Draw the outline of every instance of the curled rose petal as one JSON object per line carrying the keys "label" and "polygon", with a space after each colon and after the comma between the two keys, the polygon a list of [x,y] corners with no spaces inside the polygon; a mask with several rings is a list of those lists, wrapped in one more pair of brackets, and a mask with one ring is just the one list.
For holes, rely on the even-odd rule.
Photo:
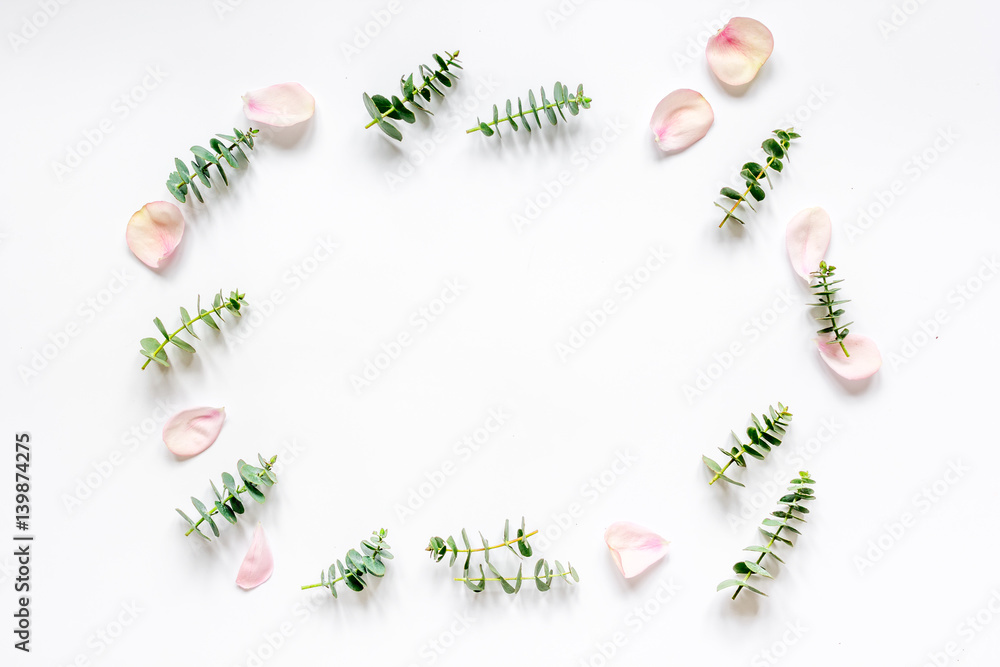
{"label": "curled rose petal", "polygon": [[126,240],[129,248],[143,263],[152,268],[158,268],[161,261],[169,257],[182,239],[185,226],[183,214],[176,205],[163,201],[149,202],[131,216],[126,229]]}
{"label": "curled rose petal", "polygon": [[670,93],[657,104],[650,122],[650,127],[659,148],[665,152],[675,152],[687,148],[705,136],[714,121],[714,113],[709,103],[700,93],[687,89],[679,89]]}
{"label": "curled rose petal", "polygon": [[315,108],[315,101],[312,95],[300,84],[294,82],[274,85],[246,93],[243,97],[245,115],[250,120],[278,127],[288,127],[307,120],[313,116]]}
{"label": "curled rose petal", "polygon": [[176,414],[168,420],[163,429],[163,440],[169,450],[176,455],[187,457],[193,456],[203,451],[213,444],[217,438],[225,420],[225,408],[217,408],[204,407],[186,410]]}
{"label": "curled rose petal", "polygon": [[274,564],[272,553],[260,522],[258,522],[254,532],[251,545],[241,564],[236,580],[237,585],[245,590],[249,590],[255,588],[268,580],[273,572]]}
{"label": "curled rose petal", "polygon": [[670,543],[660,536],[636,524],[629,522],[616,522],[606,530],[605,539],[614,561],[625,578],[635,577],[660,560],[666,555],[666,546]]}
{"label": "curled rose petal", "polygon": [[722,30],[708,40],[706,55],[710,67],[717,78],[725,84],[737,86],[750,82],[772,53],[774,43],[772,33],[761,23],[751,18],[733,17]]}
{"label": "curled rose petal", "polygon": [[839,375],[849,380],[858,380],[868,378],[878,371],[882,364],[881,354],[875,342],[868,337],[858,334],[850,333],[843,341],[847,355],[838,343],[829,343],[834,340],[832,334],[816,340],[821,357],[826,364]]}
{"label": "curled rose petal", "polygon": [[786,245],[790,261],[796,273],[806,281],[811,281],[810,273],[819,270],[819,264],[824,258],[830,242],[832,226],[829,214],[821,207],[811,207],[797,213],[788,224],[786,230]]}

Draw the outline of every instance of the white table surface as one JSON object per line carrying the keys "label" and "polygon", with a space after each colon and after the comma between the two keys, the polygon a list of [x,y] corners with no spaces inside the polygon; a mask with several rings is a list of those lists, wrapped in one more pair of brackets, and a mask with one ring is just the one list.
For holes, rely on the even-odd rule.
{"label": "white table surface", "polygon": [[[32,654],[13,650],[13,547],[0,548],[4,665],[571,665],[892,664],[989,664],[1000,648],[996,462],[997,280],[998,9],[988,2],[516,2],[268,3],[261,0],[158,3],[15,0],[2,8],[4,105],[0,249],[4,318],[2,540],[13,536],[13,437],[24,430],[33,436]],[[159,273],[140,265],[124,245],[125,222],[146,201],[171,199],[163,186],[175,156],[245,121],[239,97],[248,89],[297,80],[316,96],[316,117],[292,130],[262,132],[250,166],[185,210],[188,231],[173,261]],[[886,363],[870,382],[841,382],[817,358],[806,293],[785,259],[784,225],[800,208],[825,206],[835,222],[829,259],[840,268],[855,330],[878,341]],[[523,515],[546,536],[537,551],[577,566],[583,581],[570,590],[470,593],[422,551],[429,536],[481,530],[492,540]],[[811,519],[762,599],[714,592],[779,496],[777,485],[806,467],[818,481]],[[210,495],[208,481],[258,453],[279,454],[281,479],[268,500],[205,549],[187,537],[173,509]],[[431,120],[405,127],[401,146],[367,130],[361,92],[393,93],[400,73],[460,48],[465,75]],[[174,353],[175,368],[139,370],[138,341],[201,296],[238,287],[248,295],[248,318],[203,337],[195,357]],[[496,103],[557,80],[585,86],[594,107],[559,128],[490,140],[462,132]],[[718,229],[713,198],[775,127],[793,124],[804,135],[746,230]],[[775,53],[746,91],[732,95],[713,79],[697,44],[733,14],[757,17],[775,33]],[[769,404],[780,400],[796,414],[783,447],[739,473],[747,489],[709,487],[701,461]],[[334,599],[298,589],[378,526],[387,528],[397,558],[373,591]],[[646,125],[659,98],[685,86],[704,93],[717,117],[707,137],[682,154],[663,158]],[[604,528],[615,520],[639,521],[673,541],[668,558],[638,579],[623,581],[602,542]],[[217,444],[192,460],[175,461],[158,434],[168,412],[201,405],[225,406],[229,417]],[[235,575],[257,520],[263,522],[277,564],[271,581],[249,593],[235,587]],[[411,342],[360,392],[350,380],[402,333]],[[610,298],[616,311],[571,355],[558,350]],[[346,48],[367,27],[374,37],[353,52]]]}

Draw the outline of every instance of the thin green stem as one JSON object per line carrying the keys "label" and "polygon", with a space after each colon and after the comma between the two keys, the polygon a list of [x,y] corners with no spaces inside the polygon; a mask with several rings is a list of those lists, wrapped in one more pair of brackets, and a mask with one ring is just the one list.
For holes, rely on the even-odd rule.
{"label": "thin green stem", "polygon": [[[835,337],[846,357],[851,357],[845,346],[842,339],[839,336],[837,329],[842,328],[837,326],[833,308],[831,295],[827,294],[820,298],[827,303],[826,304],[829,322],[834,329],[834,333]],[[828,292],[830,287],[827,280],[829,274],[820,271],[820,284],[824,292]]]}
{"label": "thin green stem", "polygon": [[[454,55],[450,54],[445,67],[434,71],[433,75],[427,79],[418,87],[414,88],[413,95],[409,100],[401,100],[401,102],[407,101],[411,101],[425,89],[432,82],[451,65],[457,63],[458,51]],[[387,117],[397,109],[392,105],[386,112],[382,113],[380,119],[373,119],[366,125],[364,129],[368,129]]]}
{"label": "thin green stem", "polygon": [[[729,453],[730,459],[721,470],[721,471],[715,474],[709,483],[711,485],[720,478],[721,478],[727,469],[736,461],[736,457]],[[777,421],[772,421],[772,425],[767,427],[760,431],[761,435],[774,431],[777,424]],[[740,446],[740,452],[745,455],[746,452],[745,445],[737,440]],[[779,414],[779,419],[784,417],[785,413]]]}
{"label": "thin green stem", "polygon": [[[726,221],[732,216],[739,205],[744,202],[746,197],[750,192],[751,188],[749,185],[744,192],[741,200],[737,201],[729,211],[724,220],[720,223],[719,228],[722,228]],[[768,169],[776,158],[771,155],[759,174],[755,176],[755,180],[759,181],[760,178],[764,177]]]}
{"label": "thin green stem", "polygon": [[[502,548],[522,541],[537,534],[540,531],[536,530],[520,537],[487,547],[483,547],[471,549],[455,549],[447,548],[445,552],[464,553],[480,552],[490,549]],[[427,547],[424,551],[435,551],[431,547]]]}
{"label": "thin green stem", "polygon": [[[534,110],[522,111],[516,114],[498,118],[497,120],[486,123],[487,126],[495,126],[504,121],[511,122],[516,118],[521,120],[524,124],[530,122],[525,119],[527,113],[554,108],[560,108],[568,104],[569,100],[562,102],[550,102],[549,104],[538,107]],[[572,101],[582,105],[591,103],[593,99],[582,95],[581,97],[574,97]],[[482,130],[481,124],[475,127],[467,130],[467,134]]]}
{"label": "thin green stem", "polygon": [[[722,468],[720,472],[716,473],[714,477],[710,480],[709,484],[712,485],[716,481],[723,476],[726,471],[735,460],[735,458],[730,455],[730,461]],[[741,452],[745,452],[745,451],[741,442]]]}
{"label": "thin green stem", "polygon": [[[346,577],[342,576],[327,582],[301,586],[301,590],[305,590],[320,587],[331,588],[336,583],[343,580]],[[373,558],[379,554],[384,549],[380,544],[372,555]]]}
{"label": "thin green stem", "polygon": [[[769,550],[773,545],[781,531],[787,524],[790,518],[786,516],[783,519],[782,525],[778,526],[773,535],[774,535],[768,543],[765,548]],[[766,553],[762,552],[756,561],[756,565],[760,565]],[[749,579],[753,574],[752,572],[748,572],[743,580],[743,584],[747,583]],[[740,591],[742,590],[743,586],[739,586],[731,599],[735,600]]]}
{"label": "thin green stem", "polygon": [[[185,536],[189,536],[205,519],[201,516],[185,534]],[[233,496],[228,490],[224,498],[221,502],[224,504],[237,497]],[[218,513],[218,508],[213,504],[207,513],[210,516],[214,515]],[[247,491],[246,485],[237,487],[237,496]],[[265,464],[265,470],[271,470],[271,462]]]}
{"label": "thin green stem", "polygon": [[[462,577],[460,578],[454,578],[454,581],[468,582],[497,581],[516,581],[517,577],[502,577],[479,579]],[[541,580],[547,579],[546,577],[534,576],[520,578],[522,581]],[[550,574],[551,578],[571,576],[570,571],[557,574]]]}
{"label": "thin green stem", "polygon": [[[202,319],[207,315],[212,315],[216,314],[222,309],[226,307],[227,300],[223,303],[210,311],[205,311],[182,326],[177,330],[168,336],[150,355],[155,356],[169,344],[171,340],[185,330],[192,324]],[[153,359],[147,358],[141,369],[144,370]]]}

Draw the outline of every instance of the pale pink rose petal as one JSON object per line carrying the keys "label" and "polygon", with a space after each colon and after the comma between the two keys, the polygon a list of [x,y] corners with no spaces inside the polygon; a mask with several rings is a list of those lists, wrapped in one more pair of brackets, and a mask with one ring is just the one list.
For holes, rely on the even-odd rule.
{"label": "pale pink rose petal", "polygon": [[217,438],[225,420],[225,408],[202,407],[182,411],[176,414],[168,420],[163,429],[163,440],[169,450],[176,455],[186,457],[193,456],[203,451],[213,444]]}
{"label": "pale pink rose petal", "polygon": [[839,375],[849,380],[858,380],[868,378],[878,371],[882,364],[881,354],[875,342],[871,339],[860,334],[850,333],[843,342],[849,356],[846,355],[838,343],[829,343],[833,338],[832,333],[816,340],[821,357],[827,365]]}
{"label": "pale pink rose petal", "polygon": [[675,152],[685,149],[705,136],[714,121],[714,113],[709,103],[700,93],[687,89],[679,89],[670,93],[657,104],[650,122],[650,127],[659,148],[665,152]]}
{"label": "pale pink rose petal", "polygon": [[635,577],[660,560],[666,555],[666,549],[669,542],[660,536],[636,524],[629,522],[616,522],[606,530],[605,539],[614,561],[625,578]]}
{"label": "pale pink rose petal", "polygon": [[246,93],[243,97],[245,116],[252,121],[280,127],[288,127],[307,120],[313,116],[315,108],[315,101],[312,95],[300,84],[292,82],[274,85]]}
{"label": "pale pink rose petal", "polygon": [[718,33],[709,39],[706,49],[706,55],[709,65],[716,77],[724,83],[731,85],[742,85],[751,81],[772,53],[774,45],[772,33],[761,23],[751,18],[735,17]]}
{"label": "pale pink rose petal", "polygon": [[157,201],[148,203],[132,215],[126,227],[126,240],[129,248],[143,263],[152,268],[158,268],[162,260],[168,258],[182,239],[185,227],[184,217],[180,209],[170,202]]}
{"label": "pale pink rose petal", "polygon": [[820,207],[811,207],[797,213],[788,224],[786,230],[786,245],[789,258],[795,272],[807,282],[811,281],[810,273],[819,270],[819,264],[824,258],[830,243],[832,226],[829,214]]}
{"label": "pale pink rose petal", "polygon": [[254,532],[251,545],[240,567],[236,580],[237,585],[245,590],[249,590],[255,588],[268,580],[273,572],[274,564],[272,553],[260,522],[258,522]]}

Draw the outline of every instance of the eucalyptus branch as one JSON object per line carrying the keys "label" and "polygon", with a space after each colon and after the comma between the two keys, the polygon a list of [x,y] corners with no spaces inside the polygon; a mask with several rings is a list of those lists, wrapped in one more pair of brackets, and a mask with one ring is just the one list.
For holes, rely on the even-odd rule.
{"label": "eucalyptus branch", "polygon": [[569,562],[565,568],[559,561],[553,562],[557,568],[553,571],[544,557],[535,563],[533,576],[523,577],[523,563],[519,567],[515,577],[504,577],[496,567],[487,560],[487,565],[494,577],[487,577],[482,565],[479,566],[480,575],[478,579],[470,577],[470,572],[466,570],[463,577],[455,577],[453,581],[462,582],[475,593],[481,592],[486,589],[487,582],[498,582],[506,594],[516,594],[520,590],[523,580],[534,581],[537,589],[543,592],[550,590],[551,584],[554,578],[562,578],[569,583],[579,582],[579,575],[573,566]]}
{"label": "eucalyptus branch", "polygon": [[[455,564],[460,554],[466,554],[463,566],[463,576],[453,579],[464,583],[471,590],[476,593],[484,591],[488,582],[497,582],[506,593],[513,594],[519,592],[523,580],[533,580],[539,591],[548,591],[553,578],[560,577],[568,581],[579,581],[579,577],[575,569],[568,562],[566,569],[556,560],[556,571],[552,570],[545,559],[539,559],[534,566],[534,576],[523,577],[523,564],[520,565],[516,575],[512,577],[504,576],[491,561],[491,551],[506,548],[519,559],[529,558],[534,553],[527,539],[538,533],[537,529],[528,533],[523,516],[521,526],[511,538],[510,521],[505,522],[503,541],[497,544],[492,544],[480,533],[482,547],[473,547],[464,528],[460,534],[464,548],[460,548],[454,537],[450,536],[446,539],[439,537],[431,537],[426,548],[434,562],[440,562],[450,554],[449,567]],[[473,577],[471,561],[473,553],[481,553],[492,577],[487,576],[483,565],[479,565],[479,578]]]}
{"label": "eucalyptus branch", "polygon": [[180,307],[181,327],[172,333],[168,333],[160,318],[154,318],[153,323],[164,338],[162,341],[156,338],[143,338],[140,342],[141,346],[140,354],[147,358],[142,367],[143,371],[152,360],[165,367],[171,366],[165,349],[168,343],[190,353],[196,353],[195,348],[189,343],[177,336],[184,331],[199,340],[191,325],[198,321],[202,321],[210,327],[216,330],[221,330],[213,318],[216,314],[223,321],[222,311],[226,310],[237,317],[241,316],[240,309],[245,302],[243,294],[233,290],[228,298],[224,297],[221,290],[215,296],[212,310],[201,309],[199,295],[196,310],[198,316],[192,317],[184,307]]}
{"label": "eucalyptus branch", "polygon": [[[522,518],[521,528],[517,529],[515,538],[510,539],[510,524],[509,519],[505,522],[504,535],[504,540],[501,544],[490,545],[480,533],[480,537],[484,547],[472,548],[466,531],[463,527],[461,534],[465,549],[458,548],[455,538],[450,535],[446,540],[439,537],[431,537],[425,550],[430,552],[431,558],[436,562],[440,562],[450,553],[449,567],[454,565],[460,553],[467,554],[463,570],[469,570],[472,554],[478,552],[487,552],[492,549],[507,547],[513,553],[519,557],[530,557],[533,552],[527,538],[535,535],[539,531],[526,532],[524,516]],[[517,551],[513,550],[516,543]]]}
{"label": "eucalyptus branch", "polygon": [[327,587],[335,599],[338,595],[335,586],[340,580],[352,591],[361,592],[368,583],[364,578],[367,574],[379,578],[384,576],[386,569],[383,559],[390,560],[394,557],[388,550],[390,546],[385,541],[387,530],[381,529],[372,533],[371,539],[360,541],[361,552],[350,548],[345,557],[346,565],[339,559],[326,570],[321,571],[320,582],[315,584],[301,586],[302,590],[320,587]]}
{"label": "eucalyptus branch", "polygon": [[[370,96],[363,92],[363,100],[365,107],[372,119],[365,127],[365,130],[375,125],[392,138],[402,142],[402,132],[387,119],[399,120],[411,124],[415,122],[416,117],[413,110],[417,110],[433,114],[416,100],[419,96],[425,104],[431,100],[432,92],[443,98],[445,94],[436,84],[436,82],[445,87],[452,87],[452,78],[458,78],[452,68],[462,69],[458,58],[459,52],[451,53],[445,51],[446,59],[436,53],[431,55],[437,66],[437,70],[420,64],[418,72],[423,82],[415,86],[413,73],[400,79],[401,98],[394,95],[390,98],[380,95]],[[407,108],[407,104],[414,109]]]}
{"label": "eucalyptus branch", "polygon": [[814,307],[820,307],[825,309],[824,315],[816,318],[822,322],[826,322],[827,326],[817,331],[819,335],[834,334],[834,339],[827,344],[839,344],[845,355],[851,357],[843,341],[849,334],[848,328],[853,322],[842,324],[838,321],[844,314],[845,310],[835,307],[849,302],[851,300],[836,300],[836,295],[841,289],[833,286],[840,283],[843,279],[832,280],[836,268],[821,260],[819,270],[811,273],[814,279],[814,283],[810,287],[818,302],[806,305]]}
{"label": "eucalyptus branch", "polygon": [[702,457],[703,462],[714,474],[709,484],[713,484],[720,479],[740,487],[745,485],[726,476],[725,472],[734,463],[739,467],[746,467],[745,453],[756,459],[763,460],[766,453],[770,451],[772,446],[780,446],[782,437],[793,416],[783,404],[779,402],[777,411],[773,406],[769,406],[768,413],[762,413],[763,424],[754,413],[750,415],[755,426],[748,427],[747,432],[750,442],[745,444],[741,442],[739,437],[735,432],[731,432],[737,445],[728,451],[720,447],[719,450],[729,459],[723,467],[707,456]]}
{"label": "eucalyptus branch", "polygon": [[563,109],[567,108],[571,115],[577,115],[581,109],[589,109],[592,99],[584,95],[583,84],[579,85],[575,95],[571,93],[568,87],[557,81],[554,85],[552,103],[547,99],[544,87],[540,88],[541,106],[537,104],[533,90],[528,91],[528,103],[530,107],[526,113],[523,107],[521,98],[517,98],[517,112],[514,114],[511,100],[507,99],[505,107],[506,116],[500,116],[498,107],[493,105],[493,121],[483,122],[477,118],[477,126],[467,130],[467,134],[480,131],[488,137],[495,133],[500,136],[499,123],[508,122],[514,131],[518,131],[519,127],[515,119],[520,119],[525,130],[531,133],[529,111],[533,117],[538,128],[542,127],[539,111],[543,113],[551,125],[557,125],[559,117],[567,121]]}
{"label": "eucalyptus branch", "polygon": [[769,539],[766,546],[752,545],[743,550],[761,554],[755,561],[748,560],[737,562],[732,568],[737,575],[744,575],[742,579],[729,579],[722,582],[717,586],[717,591],[736,586],[732,599],[735,599],[744,588],[761,595],[767,595],[747,583],[752,575],[759,575],[770,579],[774,576],[760,565],[765,556],[769,555],[779,562],[785,562],[772,550],[775,543],[780,542],[790,547],[794,546],[790,539],[781,535],[782,531],[793,534],[800,534],[799,530],[790,524],[791,521],[806,522],[799,514],[808,514],[809,510],[800,503],[814,499],[813,489],[806,485],[815,484],[807,472],[799,472],[799,477],[791,480],[788,490],[793,492],[785,495],[778,502],[785,507],[770,513],[775,519],[765,518],[761,525],[776,529],[772,532],[760,526],[759,531]]}
{"label": "eucalyptus branch", "polygon": [[765,192],[758,179],[765,178],[768,182],[769,189],[773,189],[768,173],[769,169],[780,173],[783,168],[782,158],[786,159],[791,140],[801,137],[790,128],[786,130],[774,130],[773,134],[778,138],[768,138],[762,144],[762,149],[769,156],[765,165],[761,165],[755,162],[744,163],[740,175],[745,179],[746,189],[743,193],[729,187],[723,187],[720,191],[721,195],[735,202],[731,208],[727,208],[716,202],[715,205],[725,211],[725,216],[719,226],[720,228],[731,218],[744,225],[744,221],[734,215],[738,207],[744,203],[752,210],[756,210],[747,198],[747,194],[759,202],[765,198]]}
{"label": "eucalyptus branch", "polygon": [[216,500],[212,507],[208,508],[197,498],[191,496],[191,501],[200,517],[197,521],[193,521],[180,508],[176,510],[190,526],[184,536],[190,535],[193,531],[206,540],[212,539],[200,531],[199,526],[206,521],[216,537],[220,534],[217,524],[211,517],[218,514],[231,524],[237,524],[237,516],[243,514],[245,510],[244,504],[240,499],[240,495],[245,493],[257,503],[264,503],[266,499],[261,487],[272,487],[278,480],[272,468],[278,457],[274,456],[266,460],[258,454],[258,459],[262,467],[258,468],[247,463],[241,459],[237,464],[238,475],[244,484],[237,486],[234,478],[228,473],[224,472],[221,476],[223,485],[228,493],[221,495],[214,482],[210,481]]}
{"label": "eucalyptus branch", "polygon": [[[189,187],[199,202],[205,201],[191,173],[207,188],[212,188],[209,167],[215,165],[225,185],[229,185],[228,177],[223,166],[223,160],[234,169],[242,168],[236,156],[243,156],[245,162],[250,161],[242,147],[252,150],[254,146],[254,137],[260,130],[249,128],[245,133],[234,127],[234,135],[218,134],[208,142],[211,150],[196,145],[189,148],[196,158],[191,163],[191,170],[180,158],[175,158],[176,171],[170,174],[166,183],[167,188],[176,199],[183,203],[186,201]],[[228,146],[219,139],[228,142]]]}

